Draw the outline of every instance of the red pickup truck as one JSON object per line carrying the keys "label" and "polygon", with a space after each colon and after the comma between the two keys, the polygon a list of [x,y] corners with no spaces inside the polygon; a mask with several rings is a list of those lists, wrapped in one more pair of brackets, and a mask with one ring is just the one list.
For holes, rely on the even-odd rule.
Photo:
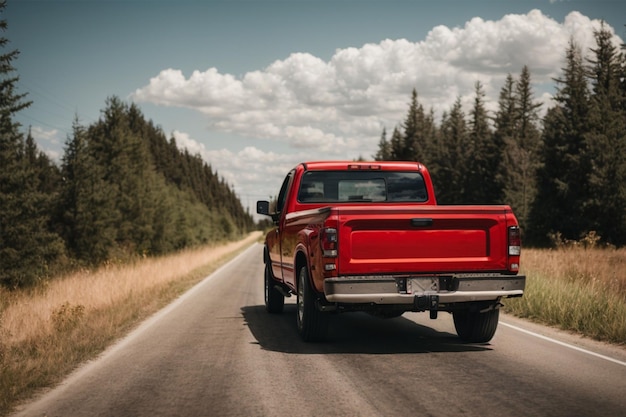
{"label": "red pickup truck", "polygon": [[500,303],[503,298],[523,296],[525,277],[518,275],[521,243],[518,223],[510,207],[505,205],[438,206],[429,173],[423,164],[416,162],[302,162],[287,174],[275,202],[257,201],[257,213],[271,216],[276,227],[266,235],[264,252],[265,272],[265,303],[268,313],[279,313],[283,311],[285,297],[297,294],[297,330],[305,342],[325,339],[332,313],[362,311],[383,317],[397,317],[408,311],[430,311],[430,319],[435,319],[440,311],[451,312],[457,333],[465,341],[479,343],[490,341],[498,325]]}

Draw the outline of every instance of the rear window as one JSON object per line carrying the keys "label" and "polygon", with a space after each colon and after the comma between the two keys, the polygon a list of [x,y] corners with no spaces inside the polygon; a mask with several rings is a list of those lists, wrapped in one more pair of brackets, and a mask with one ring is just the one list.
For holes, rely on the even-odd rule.
{"label": "rear window", "polygon": [[297,200],[303,203],[378,202],[425,202],[428,198],[423,178],[418,172],[372,171],[308,171],[303,175]]}

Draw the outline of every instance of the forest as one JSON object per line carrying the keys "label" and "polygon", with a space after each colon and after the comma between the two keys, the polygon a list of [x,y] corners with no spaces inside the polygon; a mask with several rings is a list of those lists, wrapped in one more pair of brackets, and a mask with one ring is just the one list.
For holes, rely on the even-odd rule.
{"label": "forest", "polygon": [[379,160],[410,160],[423,162],[431,170],[438,204],[509,204],[518,218],[523,231],[525,244],[539,247],[558,246],[568,242],[592,241],[611,246],[623,246],[626,242],[626,69],[625,46],[618,47],[611,42],[612,33],[603,26],[594,33],[596,45],[586,56],[572,39],[564,52],[565,60],[561,75],[555,80],[557,87],[553,105],[540,117],[541,105],[535,100],[529,67],[525,66],[517,77],[509,74],[500,91],[496,111],[491,113],[486,109],[484,88],[480,81],[475,82],[475,94],[469,116],[464,113],[460,97],[436,124],[433,110],[426,111],[414,89],[406,117],[389,136],[384,128],[374,159]]}
{"label": "forest", "polygon": [[[168,140],[161,129],[145,118],[137,106],[127,104],[115,96],[109,98],[97,122],[86,126],[74,119],[71,135],[67,138],[60,166],[39,150],[30,132],[24,133],[14,119],[15,114],[32,104],[25,95],[15,91],[19,78],[13,65],[20,51],[5,51],[9,40],[0,36],[0,203],[0,285],[9,288],[33,286],[61,272],[99,265],[108,262],[128,261],[137,257],[156,256],[200,245],[237,238],[256,227],[251,215],[244,207],[233,190],[200,156],[178,148],[173,137]],[[4,32],[8,26],[6,20],[0,20],[0,31]]]}

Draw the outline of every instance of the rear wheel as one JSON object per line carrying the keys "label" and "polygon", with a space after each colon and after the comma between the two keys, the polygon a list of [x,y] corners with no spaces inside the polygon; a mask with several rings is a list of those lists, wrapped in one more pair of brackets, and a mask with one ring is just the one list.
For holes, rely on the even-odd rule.
{"label": "rear wheel", "polygon": [[271,270],[271,266],[268,262],[265,267],[264,279],[265,283],[265,302],[266,310],[270,313],[282,313],[284,306],[284,297],[275,287],[275,281],[272,274]]}
{"label": "rear wheel", "polygon": [[486,343],[492,339],[497,328],[499,317],[499,309],[495,309],[480,313],[482,312],[461,311],[453,312],[453,317],[455,328],[459,337],[467,342],[474,343]]}
{"label": "rear wheel", "polygon": [[323,341],[326,337],[329,323],[329,315],[318,310],[316,304],[316,295],[311,286],[306,266],[300,269],[298,276],[297,301],[297,326],[299,334],[305,342]]}

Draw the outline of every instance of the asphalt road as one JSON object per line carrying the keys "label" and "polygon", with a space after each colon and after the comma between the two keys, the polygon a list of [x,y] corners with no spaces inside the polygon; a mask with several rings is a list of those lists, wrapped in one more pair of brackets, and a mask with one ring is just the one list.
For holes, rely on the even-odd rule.
{"label": "asphalt road", "polygon": [[386,320],[359,313],[336,315],[331,325],[329,343],[307,344],[300,341],[295,329],[295,297],[289,298],[283,315],[269,315],[264,311],[262,245],[256,244],[144,324],[96,360],[83,366],[59,386],[19,409],[17,416],[28,416],[361,416],[626,416],[626,350],[601,344],[502,315],[499,328],[492,342],[484,345],[462,344],[456,336],[450,315],[442,313],[438,320],[430,320],[425,313],[408,313],[399,318]]}

